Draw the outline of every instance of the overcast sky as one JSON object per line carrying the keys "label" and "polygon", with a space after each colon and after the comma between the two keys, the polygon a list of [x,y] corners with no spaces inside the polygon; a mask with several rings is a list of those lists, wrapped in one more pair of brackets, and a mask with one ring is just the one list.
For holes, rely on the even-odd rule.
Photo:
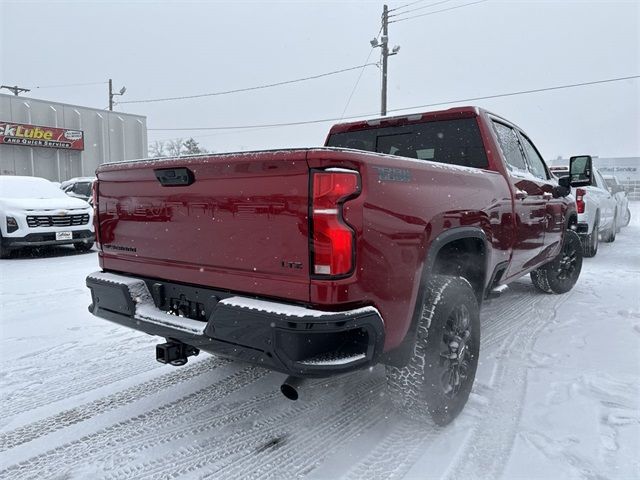
{"label": "overcast sky", "polygon": [[[115,88],[128,87],[122,101],[215,92],[289,80],[363,64],[371,50],[369,40],[379,32],[382,1],[128,1],[42,2],[0,0],[0,83],[32,88],[27,96],[102,108],[108,105],[107,84],[49,88],[45,86],[100,82],[113,78]],[[390,24],[390,45],[401,45],[400,54],[389,59],[389,110],[455,100],[640,74],[640,1],[510,1],[490,0],[477,4]],[[299,126],[228,131],[173,132],[150,129],[268,124],[341,117],[360,72],[353,71],[330,77],[247,93],[162,103],[119,104],[115,109],[147,116],[150,141],[193,136],[206,148],[217,151],[322,145],[331,122]],[[547,159],[579,153],[606,156],[640,156],[640,79],[570,89],[404,110],[400,114],[468,104],[482,106],[510,119],[527,131]],[[379,109],[380,70],[374,66],[365,68],[345,115],[377,116]],[[469,3],[475,0],[451,0],[413,12],[407,11],[432,4],[438,0],[426,0],[396,11],[396,20]],[[412,1],[399,0],[387,2],[392,10]],[[379,48],[372,51],[370,61],[379,61]]]}

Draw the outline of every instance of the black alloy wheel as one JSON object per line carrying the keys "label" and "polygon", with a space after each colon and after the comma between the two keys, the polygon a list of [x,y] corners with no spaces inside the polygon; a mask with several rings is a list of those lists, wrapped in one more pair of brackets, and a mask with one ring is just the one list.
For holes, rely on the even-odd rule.
{"label": "black alloy wheel", "polygon": [[441,385],[445,396],[452,399],[457,395],[464,384],[469,381],[469,376],[472,346],[471,343],[471,319],[470,312],[463,303],[454,308],[447,321],[444,333],[442,338],[443,344],[443,350],[440,355],[440,362],[438,367],[442,369],[441,378]]}

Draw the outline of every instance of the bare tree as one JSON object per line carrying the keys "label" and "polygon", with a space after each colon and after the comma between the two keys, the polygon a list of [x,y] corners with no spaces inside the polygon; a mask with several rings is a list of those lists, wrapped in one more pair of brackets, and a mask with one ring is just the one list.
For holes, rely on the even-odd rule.
{"label": "bare tree", "polygon": [[184,138],[179,138],[168,141],[166,147],[169,156],[173,156],[177,157],[184,153],[183,149],[184,143]]}
{"label": "bare tree", "polygon": [[166,155],[165,150],[165,142],[163,141],[154,141],[153,143],[149,144],[149,155],[152,157],[162,157]]}
{"label": "bare tree", "polygon": [[149,145],[149,155],[152,157],[177,156],[206,153],[210,153],[204,148],[200,147],[197,141],[192,138],[185,140],[181,138],[165,141],[155,141]]}

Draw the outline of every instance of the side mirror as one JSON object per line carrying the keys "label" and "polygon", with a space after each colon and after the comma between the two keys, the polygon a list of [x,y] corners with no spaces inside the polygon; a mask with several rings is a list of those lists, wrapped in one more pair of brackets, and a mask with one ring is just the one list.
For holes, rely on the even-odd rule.
{"label": "side mirror", "polygon": [[570,176],[566,175],[568,176],[563,176],[558,178],[558,186],[553,187],[553,194],[554,198],[567,197],[571,192],[571,187]]}
{"label": "side mirror", "polygon": [[575,156],[570,158],[570,184],[574,187],[589,186],[593,184],[592,173],[593,172],[592,165],[592,157],[587,155]]}

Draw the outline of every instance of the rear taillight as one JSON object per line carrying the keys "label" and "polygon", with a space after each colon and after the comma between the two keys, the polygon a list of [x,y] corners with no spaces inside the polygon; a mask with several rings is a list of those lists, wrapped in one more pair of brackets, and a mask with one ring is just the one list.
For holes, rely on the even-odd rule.
{"label": "rear taillight", "polygon": [[576,191],[576,200],[577,212],[580,213],[584,213],[585,211],[585,207],[584,196],[585,196],[587,192],[586,190],[581,188],[577,188]]}
{"label": "rear taillight", "polygon": [[93,208],[93,220],[95,235],[95,242],[100,246],[99,228],[98,213],[98,182],[96,179],[92,184],[92,199],[91,203]]}
{"label": "rear taillight", "polygon": [[355,250],[355,232],[344,220],[342,208],[345,201],[356,196],[360,191],[360,178],[358,172],[354,171],[342,170],[338,171],[318,171],[312,172],[312,203],[311,207],[312,223],[312,246],[313,272],[317,275],[338,276],[350,273],[354,266]]}

